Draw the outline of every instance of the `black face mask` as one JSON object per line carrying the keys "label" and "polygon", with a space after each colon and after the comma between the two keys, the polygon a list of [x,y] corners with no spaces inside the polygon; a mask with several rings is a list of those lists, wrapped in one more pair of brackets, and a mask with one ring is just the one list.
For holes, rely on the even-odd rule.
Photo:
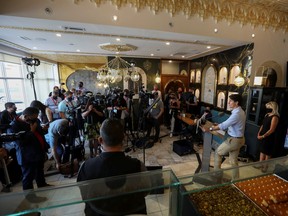
{"label": "black face mask", "polygon": [[70,102],[74,99],[71,97],[67,98],[68,101]]}
{"label": "black face mask", "polygon": [[78,85],[80,89],[81,88],[84,86],[81,84]]}
{"label": "black face mask", "polygon": [[271,113],[273,110],[270,108],[266,108],[267,113]]}
{"label": "black face mask", "polygon": [[57,96],[53,96],[53,100],[54,98],[55,100],[59,97]]}

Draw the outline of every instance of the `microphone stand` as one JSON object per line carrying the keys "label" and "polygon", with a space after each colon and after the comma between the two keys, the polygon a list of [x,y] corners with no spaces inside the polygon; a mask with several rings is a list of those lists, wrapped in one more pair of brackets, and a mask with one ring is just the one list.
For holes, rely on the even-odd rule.
{"label": "microphone stand", "polygon": [[[144,110],[143,115],[144,116],[145,116],[149,113],[152,108],[160,99],[160,97],[158,97],[158,98],[154,100],[152,104],[147,108]],[[145,147],[146,147],[144,143],[143,146],[143,162],[145,166]]]}

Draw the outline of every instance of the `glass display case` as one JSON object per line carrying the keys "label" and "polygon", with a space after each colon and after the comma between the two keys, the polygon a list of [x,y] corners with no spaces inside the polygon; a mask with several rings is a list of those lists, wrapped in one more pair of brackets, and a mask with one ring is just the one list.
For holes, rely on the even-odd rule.
{"label": "glass display case", "polygon": [[168,170],[158,170],[127,175],[119,176],[68,184],[61,186],[56,186],[16,193],[9,193],[0,195],[0,215],[39,215],[39,213],[46,216],[53,215],[84,215],[85,203],[100,213],[107,215],[123,214],[124,215],[137,212],[137,210],[143,208],[143,201],[147,203],[147,199],[153,194],[161,194],[165,195],[162,205],[167,207],[168,212],[167,215],[177,215],[177,198],[179,182],[173,172]]}
{"label": "glass display case", "polygon": [[179,211],[178,215],[188,216],[189,215],[257,215],[287,215],[288,205],[288,157],[286,156],[267,161],[252,163],[238,167],[203,173],[196,174],[192,176],[186,176],[179,179],[181,185],[180,190],[179,207]]}

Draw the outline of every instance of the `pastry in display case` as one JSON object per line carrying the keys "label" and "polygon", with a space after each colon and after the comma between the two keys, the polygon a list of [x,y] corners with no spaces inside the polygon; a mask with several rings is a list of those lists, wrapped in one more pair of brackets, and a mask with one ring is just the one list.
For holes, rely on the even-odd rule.
{"label": "pastry in display case", "polygon": [[248,197],[254,202],[264,211],[269,215],[288,215],[288,182],[274,175],[269,175],[261,177],[241,182],[235,183],[236,187],[238,188]]}
{"label": "pastry in display case", "polygon": [[217,215],[221,216],[226,215],[233,216],[231,215],[237,216],[241,215],[250,216],[265,216],[266,214],[249,200],[244,194],[240,193],[238,189],[232,185],[227,186],[219,187],[194,193],[189,196],[190,200],[195,206],[198,209],[199,215],[206,216]]}
{"label": "pastry in display case", "polygon": [[[208,216],[219,215],[235,216],[242,215],[257,215],[280,216],[288,215],[288,156],[272,159],[266,161],[251,163],[242,166],[203,173],[199,173],[192,176],[186,176],[179,179],[182,186],[180,189],[180,201],[182,204],[179,210],[181,216],[196,215]],[[240,173],[238,178],[233,179],[233,174],[236,171]],[[262,169],[258,169],[262,167],[268,167],[265,173]]]}

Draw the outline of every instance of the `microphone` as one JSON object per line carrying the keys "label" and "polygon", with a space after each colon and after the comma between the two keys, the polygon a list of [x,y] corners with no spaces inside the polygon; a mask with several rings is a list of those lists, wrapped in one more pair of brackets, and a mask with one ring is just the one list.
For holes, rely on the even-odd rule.
{"label": "microphone", "polygon": [[211,116],[206,118],[206,114],[207,116],[208,114],[209,113],[205,112],[204,113],[201,117],[201,118],[197,120],[196,134],[198,133],[198,129],[200,124],[205,124],[205,121],[213,118],[218,118],[223,116],[226,114],[223,112],[218,112],[218,114],[213,116],[211,114]]}

